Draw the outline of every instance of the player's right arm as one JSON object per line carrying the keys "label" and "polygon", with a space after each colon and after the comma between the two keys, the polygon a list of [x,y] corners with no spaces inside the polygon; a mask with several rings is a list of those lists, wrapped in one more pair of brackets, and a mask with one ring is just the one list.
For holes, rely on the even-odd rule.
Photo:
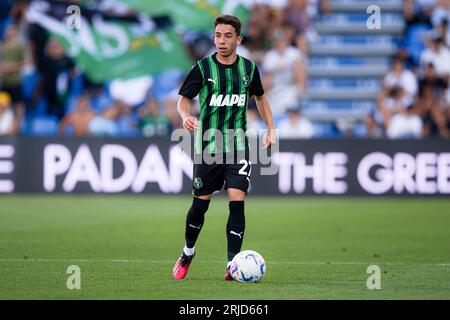
{"label": "player's right arm", "polygon": [[198,126],[198,122],[196,118],[190,114],[189,109],[190,111],[191,102],[192,100],[186,97],[181,95],[179,98],[177,105],[177,110],[182,120],[183,126],[183,128],[189,131],[189,132],[193,132]]}
{"label": "player's right arm", "polygon": [[197,64],[195,64],[187,76],[184,82],[179,91],[180,96],[178,100],[177,106],[177,110],[181,118],[183,123],[183,127],[190,132],[193,132],[198,126],[198,122],[196,118],[190,114],[192,100],[199,92],[203,85],[203,80],[201,72]]}

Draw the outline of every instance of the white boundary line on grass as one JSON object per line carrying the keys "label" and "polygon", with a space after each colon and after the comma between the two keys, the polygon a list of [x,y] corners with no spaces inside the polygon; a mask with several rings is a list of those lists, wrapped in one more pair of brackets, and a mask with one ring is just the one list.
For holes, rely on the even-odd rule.
{"label": "white boundary line on grass", "polygon": [[[176,260],[164,260],[142,259],[67,259],[69,258],[63,259],[35,258],[24,258],[20,259],[8,258],[0,258],[0,262],[9,262],[52,263],[172,263]],[[270,261],[270,264],[303,265],[369,265],[375,262],[356,262],[348,261],[328,262],[306,261],[276,261]],[[442,262],[444,263],[417,263],[409,261],[410,262],[376,262],[380,265],[390,266],[401,265],[407,265],[411,264],[423,266],[435,266],[450,267],[450,263]],[[214,263],[224,263],[224,261],[208,261]]]}

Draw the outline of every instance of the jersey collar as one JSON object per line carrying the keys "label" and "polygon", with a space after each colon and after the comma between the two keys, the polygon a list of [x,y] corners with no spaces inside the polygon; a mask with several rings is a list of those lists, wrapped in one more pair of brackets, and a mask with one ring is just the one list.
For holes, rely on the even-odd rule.
{"label": "jersey collar", "polygon": [[223,64],[217,60],[217,56],[216,58],[217,52],[215,52],[212,56],[212,58],[216,64],[217,64],[222,67],[229,68],[233,67],[235,65],[239,62],[239,59],[242,58],[238,55],[236,55],[236,60],[231,64]]}

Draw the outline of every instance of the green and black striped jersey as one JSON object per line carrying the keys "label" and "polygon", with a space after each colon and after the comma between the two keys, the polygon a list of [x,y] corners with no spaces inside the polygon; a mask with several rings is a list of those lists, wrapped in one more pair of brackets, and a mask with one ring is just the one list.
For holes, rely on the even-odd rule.
{"label": "green and black striped jersey", "polygon": [[200,103],[199,129],[195,134],[195,153],[199,154],[208,147],[211,154],[237,152],[248,150],[248,140],[244,134],[247,129],[247,111],[249,100],[253,95],[262,96],[264,93],[258,69],[254,62],[238,55],[234,63],[229,65],[222,64],[217,60],[216,53],[197,62],[193,67],[179,90],[179,94],[191,99],[198,95]]}

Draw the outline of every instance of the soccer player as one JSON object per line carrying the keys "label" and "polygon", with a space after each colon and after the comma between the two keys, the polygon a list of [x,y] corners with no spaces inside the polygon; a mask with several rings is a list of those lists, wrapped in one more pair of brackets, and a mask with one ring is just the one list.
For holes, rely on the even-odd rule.
{"label": "soccer player", "polygon": [[[263,89],[258,68],[254,62],[237,55],[236,50],[243,38],[240,34],[242,24],[237,17],[224,15],[215,19],[214,41],[217,52],[197,62],[191,70],[179,91],[177,110],[182,119],[184,129],[194,133],[194,155],[200,155],[211,155],[215,161],[206,161],[203,156],[200,163],[194,162],[193,175],[193,201],[186,218],[185,245],[181,256],[173,267],[172,273],[173,279],[184,279],[195,255],[195,244],[204,223],[204,216],[208,209],[213,192],[225,188],[229,198],[229,215],[226,227],[228,259],[224,280],[232,280],[230,269],[231,261],[236,254],[240,252],[243,240],[245,228],[244,202],[250,180],[251,166],[249,159],[249,145],[245,134],[247,123],[247,109],[250,97],[254,96],[257,108],[268,129],[263,139],[263,148],[267,148],[276,142],[275,130],[271,110]],[[190,114],[190,106],[194,97],[199,94],[200,114],[198,120]]]}

